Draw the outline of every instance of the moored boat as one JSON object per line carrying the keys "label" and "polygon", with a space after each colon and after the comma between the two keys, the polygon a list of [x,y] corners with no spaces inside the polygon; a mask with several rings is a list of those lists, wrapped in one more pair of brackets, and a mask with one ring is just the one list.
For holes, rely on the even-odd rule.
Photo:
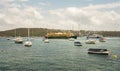
{"label": "moored boat", "polygon": [[45,44],[46,43],[49,43],[49,39],[45,38],[47,39],[44,39]]}
{"label": "moored boat", "polygon": [[14,40],[16,41],[14,42],[19,44],[24,42],[23,41],[22,37],[18,36],[20,37],[16,37]]}
{"label": "moored boat", "polygon": [[30,29],[28,27],[28,39],[27,40],[24,44],[24,46],[29,47],[33,46],[32,45],[32,41],[30,39]]}
{"label": "moored boat", "polygon": [[98,54],[105,55],[109,55],[109,50],[105,49],[95,48],[89,48],[88,50],[88,54]]}
{"label": "moored boat", "polygon": [[102,35],[96,34],[91,34],[90,36],[90,33],[87,37],[87,39],[91,38],[95,38],[96,39],[102,37]]}
{"label": "moored boat", "polygon": [[100,37],[99,40],[101,42],[106,42],[106,39],[104,37]]}
{"label": "moored boat", "polygon": [[32,45],[32,42],[28,40],[28,41],[25,42],[24,46],[29,47],[33,46]]}
{"label": "moored boat", "polygon": [[74,41],[74,38],[69,38],[69,41]]}
{"label": "moored boat", "polygon": [[89,44],[95,44],[97,42],[94,40],[88,40],[84,43]]}
{"label": "moored boat", "polygon": [[74,46],[82,46],[81,42],[77,41],[75,41],[74,44]]}

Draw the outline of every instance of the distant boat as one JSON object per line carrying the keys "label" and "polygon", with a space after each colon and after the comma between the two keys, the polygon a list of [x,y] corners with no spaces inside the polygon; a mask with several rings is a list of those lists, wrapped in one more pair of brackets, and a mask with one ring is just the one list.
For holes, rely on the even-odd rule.
{"label": "distant boat", "polygon": [[88,40],[84,43],[89,44],[95,44],[97,42],[94,40],[89,40],[91,39]]}
{"label": "distant boat", "polygon": [[7,40],[10,40],[10,38],[7,38]]}
{"label": "distant boat", "polygon": [[14,40],[16,41],[14,42],[20,44],[23,43],[23,40],[21,36],[18,37],[17,36]]}
{"label": "distant boat", "polygon": [[75,41],[74,44],[74,46],[82,46],[81,42],[77,41]]}
{"label": "distant boat", "polygon": [[101,42],[106,42],[106,39],[104,37],[100,37],[99,40]]}
{"label": "distant boat", "polygon": [[29,37],[30,37],[30,32],[29,34],[30,31],[28,27],[28,38],[24,45],[24,46],[29,47],[33,46],[32,45],[32,43]]}
{"label": "distant boat", "polygon": [[[74,42],[74,46],[82,46],[82,43],[79,41],[78,40],[75,40],[75,42]],[[78,29],[80,29],[80,24],[78,24],[78,26],[79,28]],[[80,31],[79,31],[79,36],[81,35]],[[77,37],[77,36],[76,36]],[[76,38],[77,39],[77,38]]]}
{"label": "distant boat", "polygon": [[45,43],[49,43],[49,39],[47,38],[45,38],[44,41]]}
{"label": "distant boat", "polygon": [[74,41],[74,38],[69,38],[69,41]]}
{"label": "distant boat", "polygon": [[[48,37],[46,37],[42,40],[46,43],[49,43],[49,41]],[[48,30],[46,28],[46,30],[48,34]]]}
{"label": "distant boat", "polygon": [[99,38],[103,36],[98,34],[94,34],[90,35],[90,33],[87,37],[87,39],[92,38]]}
{"label": "distant boat", "polygon": [[109,50],[105,49],[92,48],[89,48],[88,50],[88,54],[98,54],[105,55],[109,55]]}
{"label": "distant boat", "polygon": [[33,46],[32,45],[32,42],[29,40],[27,40],[24,45],[24,46],[29,47]]}
{"label": "distant boat", "polygon": [[21,36],[16,37],[16,28],[15,30],[15,39],[12,39],[16,42],[14,43],[21,44],[23,43],[23,40]]}

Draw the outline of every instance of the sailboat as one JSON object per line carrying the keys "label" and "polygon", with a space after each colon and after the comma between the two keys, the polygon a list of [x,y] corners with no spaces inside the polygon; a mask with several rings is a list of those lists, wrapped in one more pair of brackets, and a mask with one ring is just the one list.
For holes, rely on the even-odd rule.
{"label": "sailboat", "polygon": [[[82,44],[79,40],[75,40],[74,45],[75,46],[82,46]],[[78,23],[78,29],[80,29],[80,25]],[[79,33],[80,34],[80,30]],[[81,35],[79,35],[79,36],[80,36]]]}
{"label": "sailboat", "polygon": [[94,40],[89,39],[84,43],[89,44],[96,44],[96,41]]}
{"label": "sailboat", "polygon": [[[70,36],[69,41],[74,41],[74,39],[75,38],[71,37]],[[72,26],[72,30],[75,30],[73,28],[73,24]],[[72,31],[69,30],[70,34]]]}
{"label": "sailboat", "polygon": [[[44,40],[45,43],[49,43],[49,39],[46,37]],[[48,30],[46,28],[47,32],[48,34]]]}
{"label": "sailboat", "polygon": [[49,43],[49,39],[47,38],[45,38],[44,42],[47,43]]}
{"label": "sailboat", "polygon": [[21,36],[16,37],[16,28],[15,30],[15,40],[14,38],[15,43],[19,44],[23,43],[23,40]]}
{"label": "sailboat", "polygon": [[105,37],[100,37],[99,40],[101,42],[106,42],[106,41]]}
{"label": "sailboat", "polygon": [[90,31],[87,36],[87,41],[84,43],[89,44],[96,44],[96,40],[93,38],[97,38],[97,35],[95,35],[95,31],[93,35],[90,35]]}
{"label": "sailboat", "polygon": [[24,45],[24,46],[29,47],[33,46],[32,45],[32,43],[29,37],[30,37],[30,35],[29,31],[30,31],[28,27],[28,38]]}

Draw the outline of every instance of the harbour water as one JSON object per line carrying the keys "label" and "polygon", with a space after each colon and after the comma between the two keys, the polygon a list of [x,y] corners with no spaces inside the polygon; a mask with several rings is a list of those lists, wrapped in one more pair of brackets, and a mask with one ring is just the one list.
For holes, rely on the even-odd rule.
{"label": "harbour water", "polygon": [[[67,39],[50,39],[50,43],[44,43],[40,37],[37,37],[32,40],[33,44],[32,47],[26,47],[22,44],[15,44],[13,40],[8,40],[5,38],[0,37],[0,71],[120,71],[120,38],[116,37],[109,37],[106,42],[98,42],[95,44],[85,44],[86,39],[87,38],[83,37],[77,39],[80,40],[83,45],[84,46],[74,46],[74,41],[70,41]],[[104,55],[88,54],[87,51],[90,48],[105,48],[111,51],[110,55]],[[118,55],[118,59],[115,60],[113,57],[114,53]]]}

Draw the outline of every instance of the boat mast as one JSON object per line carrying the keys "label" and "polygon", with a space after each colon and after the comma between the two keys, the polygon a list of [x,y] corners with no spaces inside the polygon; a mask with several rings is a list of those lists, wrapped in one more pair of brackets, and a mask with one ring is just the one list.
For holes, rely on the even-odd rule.
{"label": "boat mast", "polygon": [[80,36],[81,35],[80,30],[80,24],[78,24],[78,35]]}
{"label": "boat mast", "polygon": [[15,34],[14,36],[16,37],[16,28],[14,32]]}
{"label": "boat mast", "polygon": [[31,30],[28,28],[28,40],[30,36],[30,35],[29,31]]}

